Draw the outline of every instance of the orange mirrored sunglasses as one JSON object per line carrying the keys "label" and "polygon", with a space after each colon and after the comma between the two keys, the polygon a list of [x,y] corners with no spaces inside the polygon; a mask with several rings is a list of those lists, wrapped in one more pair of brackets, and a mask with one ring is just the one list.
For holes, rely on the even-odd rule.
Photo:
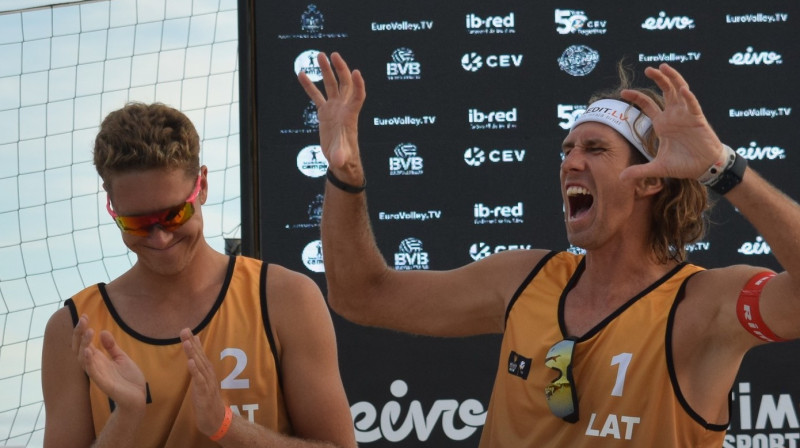
{"label": "orange mirrored sunglasses", "polygon": [[148,236],[153,227],[157,225],[170,232],[174,231],[185,223],[194,215],[195,209],[195,203],[200,191],[202,175],[198,175],[195,187],[191,194],[184,203],[173,207],[149,214],[125,216],[121,216],[115,213],[111,207],[110,197],[107,193],[107,211],[114,220],[119,228],[124,232],[139,236]]}

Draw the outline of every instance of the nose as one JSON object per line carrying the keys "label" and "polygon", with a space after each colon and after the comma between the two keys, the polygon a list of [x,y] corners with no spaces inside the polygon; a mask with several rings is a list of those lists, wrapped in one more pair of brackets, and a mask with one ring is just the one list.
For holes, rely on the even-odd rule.
{"label": "nose", "polygon": [[573,147],[568,153],[562,153],[562,158],[561,169],[563,172],[576,171],[582,171],[585,167],[585,156],[584,152],[581,148],[577,147]]}
{"label": "nose", "polygon": [[172,232],[165,229],[159,224],[155,224],[149,229],[149,233],[147,237],[151,245],[158,247],[164,246],[168,244],[172,240],[174,236]]}

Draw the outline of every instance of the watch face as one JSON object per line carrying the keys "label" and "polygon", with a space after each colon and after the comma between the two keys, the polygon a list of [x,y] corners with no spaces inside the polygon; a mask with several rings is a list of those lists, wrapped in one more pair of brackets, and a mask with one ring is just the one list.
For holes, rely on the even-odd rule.
{"label": "watch face", "polygon": [[720,195],[724,195],[742,181],[743,175],[747,165],[747,160],[736,153],[734,164],[731,167],[725,170],[714,184],[709,186],[710,189]]}

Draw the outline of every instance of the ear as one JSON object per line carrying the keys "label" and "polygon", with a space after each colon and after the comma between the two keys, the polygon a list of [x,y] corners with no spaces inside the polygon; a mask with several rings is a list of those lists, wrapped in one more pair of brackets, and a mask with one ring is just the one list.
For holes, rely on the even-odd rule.
{"label": "ear", "polygon": [[202,177],[201,180],[201,190],[199,194],[199,200],[201,205],[204,205],[206,203],[208,196],[208,169],[206,165],[202,165],[200,169],[200,173]]}
{"label": "ear", "polygon": [[635,193],[637,198],[642,198],[654,195],[658,193],[663,190],[664,186],[664,179],[655,177],[647,177],[645,178],[641,178],[636,181],[636,186]]}

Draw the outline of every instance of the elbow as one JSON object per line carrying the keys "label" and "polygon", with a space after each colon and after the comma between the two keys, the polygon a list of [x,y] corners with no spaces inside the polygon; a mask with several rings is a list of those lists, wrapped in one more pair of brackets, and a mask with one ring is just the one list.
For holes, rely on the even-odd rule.
{"label": "elbow", "polygon": [[354,298],[345,293],[340,293],[332,292],[329,288],[328,299],[328,303],[331,310],[341,317],[351,322],[359,324],[364,324],[364,318],[363,314],[358,311],[363,309],[363,307],[357,305]]}

